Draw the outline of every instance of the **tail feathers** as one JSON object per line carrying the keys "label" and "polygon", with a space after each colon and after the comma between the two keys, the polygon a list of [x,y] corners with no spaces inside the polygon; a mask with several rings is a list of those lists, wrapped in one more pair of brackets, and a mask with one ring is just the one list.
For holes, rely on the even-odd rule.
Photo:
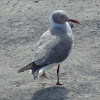
{"label": "tail feathers", "polygon": [[34,71],[36,72],[32,72],[33,76],[34,76],[34,80],[38,77],[39,71],[39,70]]}
{"label": "tail feathers", "polygon": [[18,70],[18,73],[23,72],[27,70],[32,69],[33,63],[33,62],[24,67]]}

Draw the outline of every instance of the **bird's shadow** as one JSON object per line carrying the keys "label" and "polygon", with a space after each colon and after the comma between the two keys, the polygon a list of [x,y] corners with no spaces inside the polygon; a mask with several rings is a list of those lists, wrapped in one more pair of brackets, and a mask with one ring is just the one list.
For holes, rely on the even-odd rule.
{"label": "bird's shadow", "polygon": [[46,89],[41,89],[35,92],[32,97],[31,100],[64,100],[68,99],[67,96],[68,92],[69,94],[69,90],[67,90],[67,89],[63,87],[53,86],[54,87],[44,88]]}

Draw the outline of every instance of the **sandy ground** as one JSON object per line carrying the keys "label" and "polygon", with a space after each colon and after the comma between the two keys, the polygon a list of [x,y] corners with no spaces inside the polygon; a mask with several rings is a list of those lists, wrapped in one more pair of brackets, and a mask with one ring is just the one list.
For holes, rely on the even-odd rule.
{"label": "sandy ground", "polygon": [[[0,100],[100,100],[100,0],[41,0],[37,1],[33,0],[0,0]],[[49,17],[52,12],[57,9],[61,9],[65,11],[73,18],[79,21],[82,24],[78,25],[74,24],[73,31],[75,41],[75,45],[72,53],[68,59],[61,65],[60,74],[60,80],[63,85],[61,86],[57,86],[55,85],[56,81],[56,70],[57,66],[47,71],[46,73],[49,79],[41,79],[40,77],[36,80],[34,80],[32,75],[27,72],[29,71],[19,74],[18,75],[17,70],[31,62],[34,55],[34,45],[39,39],[42,33],[49,29],[50,25],[49,21]]]}

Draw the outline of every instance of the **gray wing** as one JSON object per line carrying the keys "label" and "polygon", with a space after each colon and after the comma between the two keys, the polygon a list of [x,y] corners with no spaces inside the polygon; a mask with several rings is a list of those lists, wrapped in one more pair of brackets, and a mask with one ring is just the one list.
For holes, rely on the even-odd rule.
{"label": "gray wing", "polygon": [[[62,35],[62,37],[58,35],[52,35],[51,31],[49,30],[45,32],[40,39],[40,40],[37,44],[36,52],[35,53],[34,62],[38,65],[45,65],[53,63],[57,63],[61,62],[66,59],[68,55],[68,51],[70,50],[71,46],[70,44],[69,46],[69,43],[68,38],[67,40],[64,35],[64,38]],[[67,38],[67,35],[66,36]]]}

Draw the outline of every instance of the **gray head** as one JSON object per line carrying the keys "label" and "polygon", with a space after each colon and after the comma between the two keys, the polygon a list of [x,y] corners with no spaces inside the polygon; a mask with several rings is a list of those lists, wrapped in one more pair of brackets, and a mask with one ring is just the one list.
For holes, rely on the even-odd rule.
{"label": "gray head", "polygon": [[52,20],[56,23],[60,24],[64,24],[69,21],[72,22],[80,24],[79,23],[79,22],[75,20],[70,19],[67,14],[67,13],[61,10],[57,10],[53,12],[51,16]]}

